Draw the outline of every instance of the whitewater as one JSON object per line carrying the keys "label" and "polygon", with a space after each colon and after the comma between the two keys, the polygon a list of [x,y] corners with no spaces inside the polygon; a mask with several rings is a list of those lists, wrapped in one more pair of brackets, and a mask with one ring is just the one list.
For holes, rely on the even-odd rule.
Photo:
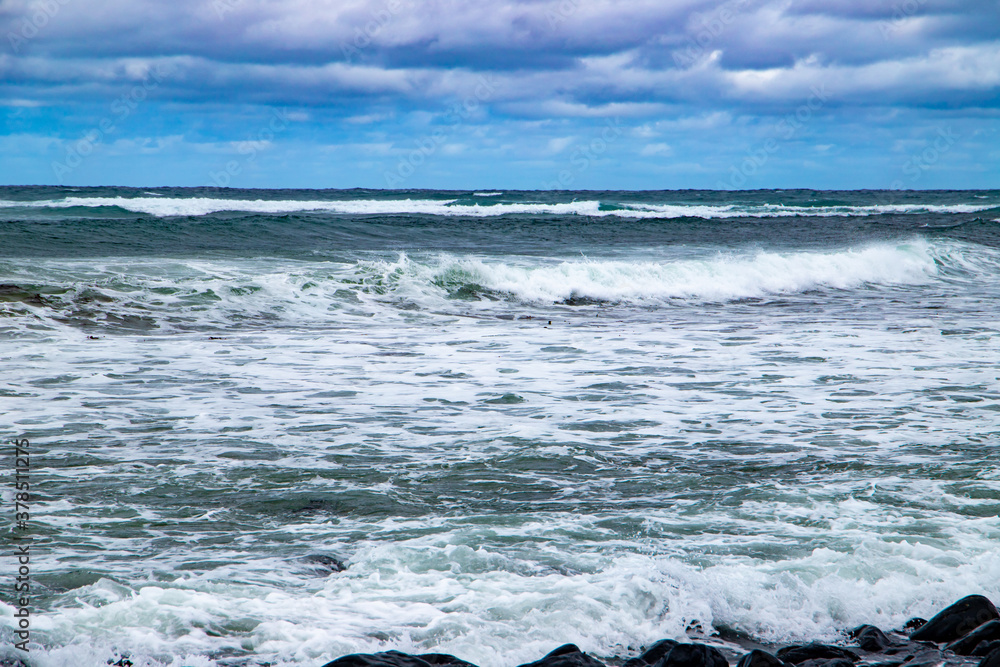
{"label": "whitewater", "polygon": [[[317,666],[349,652],[446,652],[485,667],[514,667],[569,641],[610,663],[664,637],[707,642],[735,656],[748,645],[843,639],[843,630],[867,622],[890,630],[974,592],[1000,600],[1000,406],[997,310],[1000,282],[1000,192],[570,192],[0,188],[0,325],[4,440],[27,437],[33,446],[33,665],[105,665],[123,658],[142,666]],[[0,603],[0,640],[13,637],[15,606]],[[0,493],[10,507],[15,489],[5,484]]]}

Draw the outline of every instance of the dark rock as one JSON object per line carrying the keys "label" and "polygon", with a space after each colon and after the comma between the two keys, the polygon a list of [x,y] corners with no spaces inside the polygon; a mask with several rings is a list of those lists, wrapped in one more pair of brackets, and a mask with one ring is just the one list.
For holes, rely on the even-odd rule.
{"label": "dark rock", "polygon": [[788,663],[763,650],[755,649],[743,656],[738,662],[737,667],[788,667]]}
{"label": "dark rock", "polygon": [[975,649],[972,654],[973,656],[984,657],[996,650],[1000,649],[1000,641],[989,641],[980,643]]}
{"label": "dark rock", "polygon": [[670,649],[655,665],[659,667],[729,667],[728,661],[722,653],[716,648],[701,644],[693,643],[689,644],[678,644]]}
{"label": "dark rock", "polygon": [[347,566],[343,561],[331,556],[323,554],[312,554],[302,557],[303,562],[311,564],[331,572],[341,572],[346,570]]}
{"label": "dark rock", "polygon": [[903,625],[902,630],[906,632],[911,632],[920,628],[927,623],[927,620],[919,617],[915,617],[910,619]]}
{"label": "dark rock", "polygon": [[861,649],[870,652],[880,652],[892,644],[891,640],[877,627],[870,625],[863,625],[852,630],[848,633],[856,642]]}
{"label": "dark rock", "polygon": [[477,667],[474,664],[457,658],[449,654],[432,653],[430,654],[421,654],[416,656],[435,667]]}
{"label": "dark rock", "polygon": [[788,646],[779,650],[776,654],[778,658],[790,663],[798,665],[808,660],[832,660],[841,659],[856,662],[860,659],[859,655],[845,648],[821,644],[813,643],[814,644]]}
{"label": "dark rock", "polygon": [[941,643],[950,642],[963,636],[987,621],[1000,619],[1000,614],[990,600],[980,595],[970,595],[951,605],[933,617],[925,624],[910,635],[911,639],[919,641],[923,640]]}
{"label": "dark rock", "polygon": [[453,656],[441,654],[427,654],[434,662],[427,661],[424,656],[409,655],[398,651],[388,651],[374,654],[353,654],[341,657],[324,665],[324,667],[426,667],[450,665],[457,667],[476,667],[470,663],[461,660]]}
{"label": "dark rock", "polygon": [[840,658],[834,659],[824,659],[820,658],[816,659],[807,660],[799,664],[798,667],[853,667],[853,663],[852,661]]}
{"label": "dark rock", "polygon": [[927,648],[925,647],[913,654],[907,655],[904,661],[904,667],[939,667],[944,661],[944,657],[943,652],[935,648]]}
{"label": "dark rock", "polygon": [[995,649],[980,661],[978,667],[1000,667],[1000,649]]}
{"label": "dark rock", "polygon": [[561,646],[555,649],[546,655],[545,658],[549,658],[577,653],[582,653],[581,649],[577,645],[570,643]]}
{"label": "dark rock", "polygon": [[642,667],[646,665],[654,665],[674,647],[680,642],[668,639],[663,639],[653,644],[643,653],[639,657],[632,658],[623,663],[622,667]]}
{"label": "dark rock", "polygon": [[603,663],[580,651],[580,650],[575,644],[566,644],[556,649],[537,661],[519,666],[520,667],[606,667]]}
{"label": "dark rock", "polygon": [[950,650],[960,655],[970,656],[981,642],[1000,640],[1000,620],[992,620],[981,625],[963,637],[952,642],[945,647]]}

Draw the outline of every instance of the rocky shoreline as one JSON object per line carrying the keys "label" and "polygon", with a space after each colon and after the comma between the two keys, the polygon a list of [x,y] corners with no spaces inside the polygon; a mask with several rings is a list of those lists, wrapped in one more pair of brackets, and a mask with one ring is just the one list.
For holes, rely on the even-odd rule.
{"label": "rocky shoreline", "polygon": [[[736,659],[736,667],[1000,667],[1000,614],[991,600],[979,595],[972,595],[961,599],[927,621],[915,618],[907,622],[902,629],[885,632],[873,625],[864,625],[847,632],[841,645],[814,643],[785,646],[772,653],[761,649],[754,649]],[[729,667],[731,663],[722,650],[709,644],[686,643],[665,639],[646,647],[642,655],[612,661],[626,667]],[[324,667],[478,667],[473,664],[451,655],[437,653],[412,655],[396,651],[347,655],[327,663]],[[603,662],[583,652],[574,644],[565,644],[536,661],[517,667],[608,667]]]}

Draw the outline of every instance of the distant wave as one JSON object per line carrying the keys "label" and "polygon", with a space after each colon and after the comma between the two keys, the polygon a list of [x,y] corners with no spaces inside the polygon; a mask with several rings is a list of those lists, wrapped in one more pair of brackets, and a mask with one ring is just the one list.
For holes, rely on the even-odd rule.
{"label": "distant wave", "polygon": [[413,214],[446,216],[491,217],[516,214],[527,215],[573,215],[589,217],[613,216],[636,219],[679,218],[690,217],[707,219],[728,218],[771,218],[800,216],[843,217],[889,214],[950,213],[973,213],[997,208],[986,204],[949,204],[945,205],[909,204],[854,206],[796,206],[772,204],[739,204],[715,205],[676,204],[605,203],[595,200],[553,204],[528,203],[459,204],[458,200],[380,199],[332,201],[310,200],[246,200],[209,198],[133,197],[67,197],[63,199],[25,202],[0,201],[0,208],[41,208],[58,209],[108,207],[160,217],[201,216],[225,211],[276,214],[303,212],[323,212],[347,215],[402,215]]}

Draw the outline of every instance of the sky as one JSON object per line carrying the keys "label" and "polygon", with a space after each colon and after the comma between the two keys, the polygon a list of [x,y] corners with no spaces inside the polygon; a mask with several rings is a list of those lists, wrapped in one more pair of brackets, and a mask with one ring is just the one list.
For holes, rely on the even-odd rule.
{"label": "sky", "polygon": [[535,189],[711,189],[808,188],[933,189],[1000,188],[1000,0],[504,0],[0,0],[0,184],[346,188]]}

